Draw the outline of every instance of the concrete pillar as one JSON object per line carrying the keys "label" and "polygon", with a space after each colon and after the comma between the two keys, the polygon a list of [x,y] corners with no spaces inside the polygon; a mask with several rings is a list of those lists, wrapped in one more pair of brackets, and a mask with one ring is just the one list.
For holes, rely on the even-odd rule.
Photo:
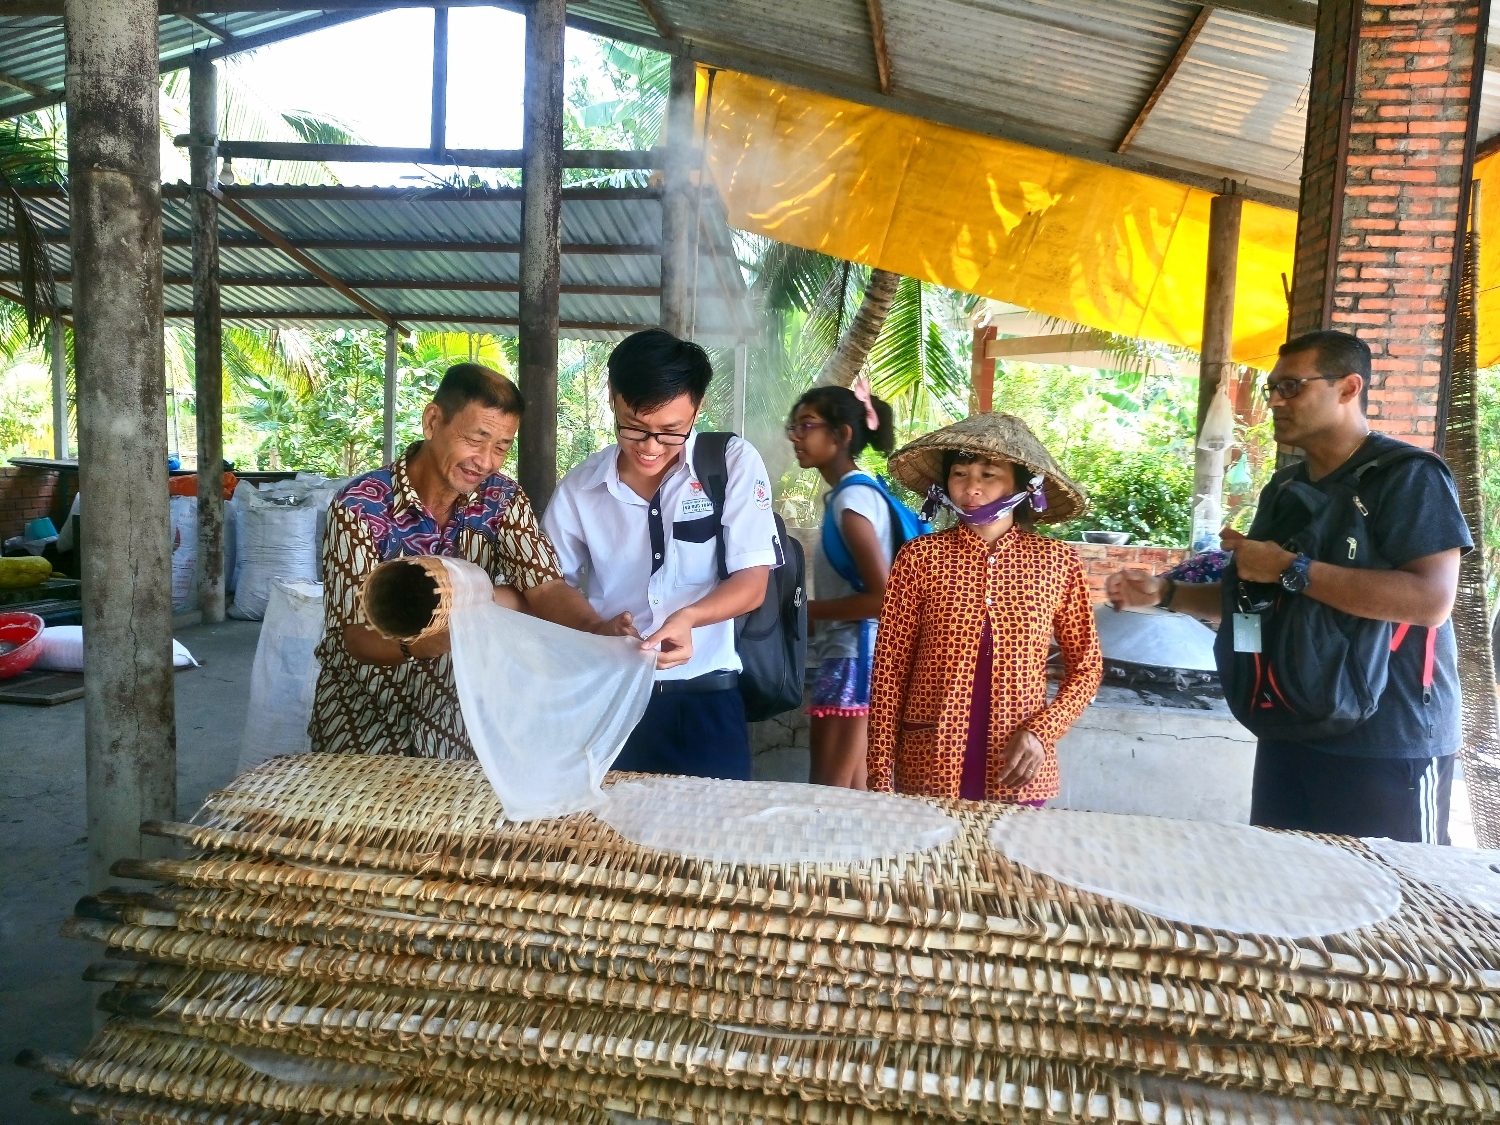
{"label": "concrete pillar", "polygon": [[661,327],[679,337],[687,336],[692,283],[691,252],[694,230],[693,190],[691,181],[693,168],[693,128],[696,81],[696,66],[690,57],[680,54],[672,57],[665,134],[665,169],[662,202],[661,281]]}
{"label": "concrete pillar", "polygon": [[396,410],[398,345],[396,328],[393,324],[387,326],[385,335],[384,370],[383,446],[382,453],[384,466],[392,464],[396,456],[395,439],[395,414]]}
{"label": "concrete pillar", "polygon": [[434,11],[434,35],[432,73],[430,146],[435,158],[440,158],[446,149],[446,111],[448,68],[449,13],[447,7],[436,7]]}
{"label": "concrete pillar", "polygon": [[518,336],[520,389],[527,403],[519,433],[518,478],[535,509],[543,512],[556,484],[558,335],[560,271],[560,203],[563,141],[565,0],[536,0],[527,8],[523,133],[523,197]]}
{"label": "concrete pillar", "polygon": [[1374,368],[1369,411],[1373,428],[1429,448],[1440,438],[1440,417],[1450,370],[1463,226],[1478,118],[1478,98],[1487,23],[1474,0],[1439,6],[1420,0],[1320,0],[1311,78],[1289,335],[1325,328],[1354,332],[1372,347]]}
{"label": "concrete pillar", "polygon": [[[1232,357],[1235,290],[1242,207],[1242,197],[1228,193],[1214,197],[1211,204],[1197,418],[1195,434],[1201,435],[1207,413],[1223,380],[1233,380],[1235,365]],[[1195,449],[1194,510],[1207,499],[1219,507],[1219,513],[1202,528],[1194,527],[1192,545],[1197,551],[1217,545],[1218,524],[1222,525],[1222,502],[1225,450]]]}
{"label": "concrete pillar", "polygon": [[66,365],[65,328],[59,315],[52,315],[49,324],[53,429],[53,457],[59,461],[69,457],[67,395],[66,388]]}
{"label": "concrete pillar", "polygon": [[190,149],[193,214],[193,286],[198,505],[198,601],[204,623],[222,622],[225,618],[222,327],[220,296],[218,231],[218,204],[216,196],[218,103],[216,70],[213,61],[199,56],[190,66],[190,128],[194,143]]}
{"label": "concrete pillar", "polygon": [[161,842],[144,843],[138,831],[142,821],[176,816],[176,769],[163,333],[157,3],[153,0],[64,0],[74,322],[82,505],[82,618],[84,639],[86,786],[90,890],[109,884],[109,866],[116,858],[163,854]]}
{"label": "concrete pillar", "polygon": [[732,393],[732,409],[731,430],[744,437],[746,420],[748,373],[748,343],[741,341],[735,345]]}

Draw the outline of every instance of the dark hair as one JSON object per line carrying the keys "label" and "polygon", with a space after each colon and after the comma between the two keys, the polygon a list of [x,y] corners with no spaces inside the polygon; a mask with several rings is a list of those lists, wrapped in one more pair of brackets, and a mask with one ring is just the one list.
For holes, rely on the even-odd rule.
{"label": "dark hair", "polygon": [[656,328],[635,332],[613,348],[608,360],[609,385],[614,393],[619,394],[629,408],[638,414],[652,411],[685,394],[690,396],[695,406],[701,404],[713,375],[712,364],[706,351],[696,343],[679,339],[665,330]]}
{"label": "dark hair", "polygon": [[[986,461],[999,465],[1009,465],[1017,490],[1024,488],[1034,474],[1025,466],[1015,462],[959,449],[948,449],[943,451],[942,472],[942,485],[944,492],[948,492],[948,480],[955,465]],[[1012,514],[1015,524],[1028,531],[1033,530],[1036,516],[1029,496],[1013,509]]]}
{"label": "dark hair", "polygon": [[516,416],[523,415],[525,406],[523,397],[514,383],[501,373],[477,363],[465,362],[450,366],[446,371],[433,397],[433,401],[440,409],[445,421],[451,420],[454,415],[472,402],[479,402],[482,406]]}
{"label": "dark hair", "polygon": [[1332,377],[1356,374],[1362,377],[1360,397],[1361,410],[1367,411],[1372,371],[1371,349],[1366,343],[1351,334],[1332,330],[1321,330],[1304,334],[1281,345],[1278,352],[1281,357],[1309,352],[1316,352],[1315,367],[1319,374]]}
{"label": "dark hair", "polygon": [[850,389],[839,386],[819,386],[804,392],[793,406],[789,416],[791,421],[803,407],[812,409],[826,424],[835,429],[845,426],[850,427],[851,437],[848,451],[851,458],[857,458],[867,445],[888,456],[895,448],[893,417],[890,405],[872,394],[871,401],[877,417],[877,428],[869,429],[865,406]]}

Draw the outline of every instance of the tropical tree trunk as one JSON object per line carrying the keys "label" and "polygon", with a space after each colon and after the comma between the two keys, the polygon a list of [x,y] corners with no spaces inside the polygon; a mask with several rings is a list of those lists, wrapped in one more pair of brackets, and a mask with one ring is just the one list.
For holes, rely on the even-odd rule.
{"label": "tropical tree trunk", "polygon": [[891,309],[901,278],[897,273],[873,269],[859,308],[832,353],[823,365],[815,382],[819,385],[851,386],[863,367]]}

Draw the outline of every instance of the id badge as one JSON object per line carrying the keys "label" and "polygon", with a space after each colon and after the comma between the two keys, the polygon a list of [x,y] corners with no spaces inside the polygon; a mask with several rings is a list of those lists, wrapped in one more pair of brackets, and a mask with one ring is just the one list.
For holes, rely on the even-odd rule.
{"label": "id badge", "polygon": [[1235,652],[1244,653],[1260,653],[1262,649],[1261,628],[1261,618],[1259,614],[1236,613],[1233,616],[1233,647]]}

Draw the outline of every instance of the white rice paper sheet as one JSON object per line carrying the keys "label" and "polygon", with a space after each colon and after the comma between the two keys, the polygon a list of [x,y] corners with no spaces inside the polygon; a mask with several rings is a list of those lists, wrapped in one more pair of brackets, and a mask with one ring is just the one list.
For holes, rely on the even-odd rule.
{"label": "white rice paper sheet", "polygon": [[1071,886],[1097,893],[1163,919],[1229,932],[1277,938],[1303,938],[1346,932],[1384,920],[1401,907],[1398,879],[1379,865],[1341,848],[1304,837],[1241,825],[1054,809],[1011,811],[997,818],[989,830],[989,843],[1007,858]]}
{"label": "white rice paper sheet", "polygon": [[597,636],[563,627],[493,604],[493,582],[483,569],[465,560],[443,558],[454,589],[449,626],[453,667],[464,723],[475,753],[509,820],[522,821],[562,816],[596,807],[602,800],[601,781],[646,709],[654,681],[655,656],[630,638]]}
{"label": "white rice paper sheet", "polygon": [[1365,841],[1384,860],[1398,870],[1419,882],[1429,884],[1478,909],[1500,917],[1500,850],[1472,849],[1424,843],[1402,842],[1384,838]]}
{"label": "white rice paper sheet", "polygon": [[658,777],[624,782],[612,786],[596,815],[633,843],[668,853],[719,862],[748,864],[855,863],[919,852],[937,847],[958,837],[959,823],[923,800],[826,786],[776,782],[747,782],[692,778]]}

